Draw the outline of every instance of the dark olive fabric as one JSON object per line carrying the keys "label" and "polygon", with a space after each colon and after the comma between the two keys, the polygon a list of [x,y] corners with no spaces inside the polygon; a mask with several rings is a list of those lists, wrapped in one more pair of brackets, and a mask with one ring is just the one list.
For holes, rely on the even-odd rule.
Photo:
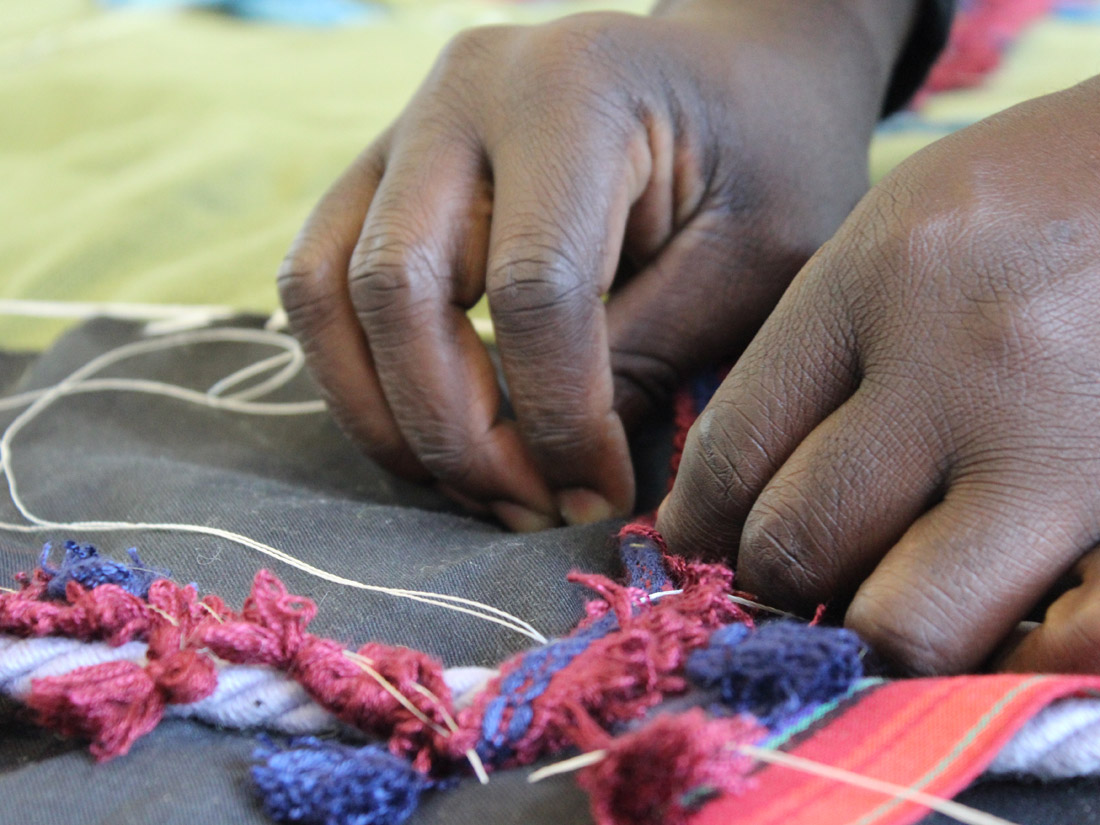
{"label": "dark olive fabric", "polygon": [[[322,414],[297,418],[264,418],[210,410],[170,399],[115,392],[67,397],[57,402],[13,441],[15,474],[29,508],[54,520],[99,519],[188,522],[224,527],[264,540],[326,570],[369,582],[462,595],[501,607],[522,616],[548,635],[567,631],[581,614],[585,593],[563,579],[572,568],[617,574],[612,523],[519,536],[463,515],[430,491],[396,480],[356,453]],[[247,781],[254,733],[219,731],[197,723],[169,721],[136,744],[129,755],[96,765],[83,746],[32,726],[16,704],[0,702],[0,823],[55,825],[210,825],[266,822]],[[246,549],[207,537],[169,533],[74,534],[46,531],[34,537],[0,533],[0,582],[35,565],[43,541],[88,540],[115,556],[136,545],[144,560],[239,606],[257,569],[267,565],[294,591],[316,599],[321,610],[313,629],[351,644],[376,639],[428,649],[449,664],[494,664],[530,643],[511,631],[443,610],[324,582]],[[426,799],[411,825],[586,825],[587,801],[568,776],[529,786],[524,770],[497,775],[486,788],[472,782]],[[100,320],[73,331],[40,357],[0,356],[0,388],[7,394],[55,383],[99,353],[137,338],[138,327]],[[978,787],[963,798],[1030,825],[1094,822],[1082,812],[1100,805],[1097,783],[1039,786],[1000,783]],[[252,344],[206,344],[142,357],[110,369],[108,375],[149,378],[200,389],[272,351]],[[645,499],[652,504],[664,489],[669,437],[667,422],[653,424],[636,454]],[[284,399],[312,397],[314,390],[305,377],[279,395]],[[18,520],[3,495],[0,521]],[[1013,817],[1016,798],[1029,815]],[[3,412],[0,428],[17,413]]]}

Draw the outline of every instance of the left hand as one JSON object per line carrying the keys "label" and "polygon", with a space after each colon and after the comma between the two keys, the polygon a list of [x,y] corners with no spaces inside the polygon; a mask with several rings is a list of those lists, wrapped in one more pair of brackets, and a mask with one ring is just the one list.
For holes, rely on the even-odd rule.
{"label": "left hand", "polygon": [[[889,659],[915,673],[954,673],[980,667],[1057,580],[1100,539],[1100,89],[1098,80],[1024,104],[941,141],[907,161],[867,195],[832,240],[804,268],[691,431],[677,481],[657,524],[675,551],[715,551],[736,557],[740,586],[775,604],[810,611],[818,602],[849,603],[845,622]],[[1097,592],[1095,582],[1050,611],[1050,626],[1014,650],[1007,667],[1057,669],[1099,669],[1100,611],[1080,609],[1081,594]]]}

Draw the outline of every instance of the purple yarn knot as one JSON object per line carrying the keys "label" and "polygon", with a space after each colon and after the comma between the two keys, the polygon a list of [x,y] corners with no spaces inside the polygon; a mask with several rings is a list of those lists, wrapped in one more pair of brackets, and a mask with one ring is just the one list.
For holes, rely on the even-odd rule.
{"label": "purple yarn knot", "polygon": [[40,559],[40,567],[49,579],[47,595],[53,598],[63,598],[69,581],[74,581],[89,590],[104,584],[113,584],[140,598],[147,598],[150,586],[157,579],[167,578],[171,575],[165,570],[149,568],[142,563],[135,548],[127,549],[131,561],[129,564],[102,556],[94,545],[67,540],[64,545],[64,554],[59,567],[54,567],[48,562],[52,547],[50,543],[45,543]]}

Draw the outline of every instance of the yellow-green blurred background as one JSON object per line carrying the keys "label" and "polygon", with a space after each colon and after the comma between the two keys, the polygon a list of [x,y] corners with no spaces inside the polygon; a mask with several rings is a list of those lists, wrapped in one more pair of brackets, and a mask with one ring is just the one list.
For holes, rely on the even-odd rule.
{"label": "yellow-green blurred background", "polygon": [[[369,25],[316,30],[246,22],[208,11],[106,10],[87,0],[0,0],[0,298],[224,304],[266,312],[277,306],[273,276],[284,251],[312,204],[355,154],[398,113],[450,35],[464,26],[507,21],[535,22],[580,10],[607,8],[642,12],[646,1],[524,3],[404,1]],[[982,89],[946,94],[929,101],[921,116],[934,124],[971,120],[1015,102],[1100,72],[1100,27],[1051,19],[1034,26],[1010,54],[1005,66]],[[942,132],[918,123],[880,135],[872,153],[876,176]],[[56,322],[0,317],[0,346],[20,348],[42,346],[59,330]]]}

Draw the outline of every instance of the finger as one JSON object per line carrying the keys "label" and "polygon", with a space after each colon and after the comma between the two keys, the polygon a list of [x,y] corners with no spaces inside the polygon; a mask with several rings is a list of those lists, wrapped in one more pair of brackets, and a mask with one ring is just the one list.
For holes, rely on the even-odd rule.
{"label": "finger", "polygon": [[502,398],[492,363],[465,312],[482,293],[492,196],[480,150],[462,138],[439,138],[435,130],[423,129],[393,151],[353,256],[349,275],[350,295],[372,351],[385,394],[400,429],[418,459],[447,487],[488,505],[513,527],[536,530],[555,524],[557,508],[515,426],[497,417]]}
{"label": "finger", "polygon": [[778,240],[745,244],[743,239],[760,228],[736,225],[726,210],[704,212],[678,231],[657,256],[612,296],[606,307],[616,408],[629,431],[654,410],[661,409],[686,377],[709,365],[730,362],[743,350],[814,249]]}
{"label": "finger", "polygon": [[279,271],[278,288],[293,331],[303,347],[307,362],[339,426],[372,457],[396,474],[423,481],[429,475],[410,450],[386,402],[369,349],[348,294],[347,279],[348,265],[366,214],[384,170],[384,138],[355,161],[323,197],[296,238]]}
{"label": "finger", "polygon": [[849,396],[858,382],[858,363],[847,334],[849,327],[842,303],[820,289],[821,279],[812,279],[813,261],[801,272],[689,432],[675,484],[658,513],[658,527],[675,552],[736,558],[744,520],[757,496],[802,439]]}
{"label": "finger", "polygon": [[631,202],[637,198],[648,172],[643,161],[631,164],[618,144],[609,149],[606,139],[586,139],[564,128],[569,119],[549,116],[547,133],[504,142],[493,154],[495,202],[486,286],[502,363],[518,423],[546,479],[556,494],[562,515],[568,523],[582,523],[629,513],[633,505],[634,485],[625,432],[614,407],[605,314],[601,296],[611,285],[622,244],[622,235]]}
{"label": "finger", "polygon": [[1016,672],[1100,673],[1100,550],[1093,550],[1078,562],[1075,571],[1080,579],[1080,584],[1066,592],[1052,603],[1040,625],[1023,636],[1010,650],[1006,651],[997,665],[998,670]]}
{"label": "finger", "polygon": [[1091,541],[1087,530],[1077,526],[1070,506],[1046,502],[1042,490],[1032,489],[1018,479],[1000,478],[952,488],[943,501],[915,522],[858,590],[845,621],[882,655],[904,669],[919,674],[964,672],[980,665]]}
{"label": "finger", "polygon": [[818,604],[847,599],[936,496],[944,471],[935,456],[944,454],[909,413],[913,406],[899,403],[899,394],[863,385],[848,401],[808,435],[762,491],[747,517],[740,544],[737,569],[739,585],[769,603],[810,614]]}

